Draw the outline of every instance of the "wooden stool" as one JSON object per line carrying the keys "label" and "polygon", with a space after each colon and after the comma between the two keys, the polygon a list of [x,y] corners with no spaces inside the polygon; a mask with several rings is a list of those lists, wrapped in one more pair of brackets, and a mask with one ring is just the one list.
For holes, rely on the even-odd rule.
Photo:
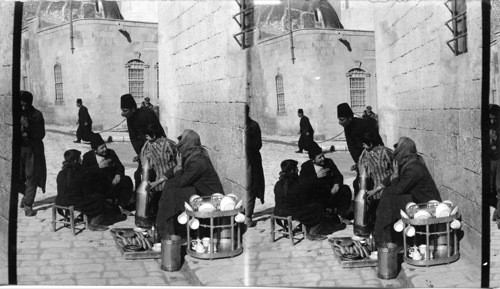
{"label": "wooden stool", "polygon": [[[60,206],[53,203],[52,206],[52,231],[55,232],[56,230],[56,223],[58,222],[63,223],[63,227],[67,227],[69,225],[71,228],[73,235],[76,235],[75,230],[75,220],[74,213],[75,211],[74,206]],[[63,210],[64,214],[63,219],[57,220],[57,209],[59,209]],[[89,227],[88,226],[88,220],[87,216],[83,213],[83,219],[85,228]]]}
{"label": "wooden stool", "polygon": [[[282,236],[290,238],[290,240],[293,247],[294,243],[294,230],[297,230],[301,225],[301,232],[298,233],[302,233],[304,238],[308,237],[307,236],[306,229],[305,225],[300,223],[294,228],[292,222],[292,218],[291,216],[283,217],[279,216],[271,215],[270,222],[271,220],[271,233],[270,240],[271,242],[275,242],[275,234],[277,233],[282,235]],[[276,229],[275,226],[275,222],[276,224],[278,219],[279,220],[283,221],[285,227],[282,229]]]}

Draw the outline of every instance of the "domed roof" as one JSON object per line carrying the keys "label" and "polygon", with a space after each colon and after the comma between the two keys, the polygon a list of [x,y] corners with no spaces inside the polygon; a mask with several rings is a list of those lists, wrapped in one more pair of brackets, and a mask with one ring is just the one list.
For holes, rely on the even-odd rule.
{"label": "domed roof", "polygon": [[[290,6],[293,30],[308,28],[333,28],[344,29],[335,10],[328,1],[318,0],[290,0]],[[272,5],[259,5],[255,7],[255,13],[256,27],[260,29],[260,37],[261,39],[284,34],[289,32],[288,0],[281,0],[281,3]]]}
{"label": "domed roof", "polygon": [[[24,8],[24,20],[36,16],[40,17],[40,24],[41,28],[57,25],[69,22],[70,18],[70,1],[47,1],[43,0],[33,2],[29,1],[25,2]],[[118,5],[116,1],[96,0],[84,0],[82,1],[71,1],[71,6],[73,13],[73,19],[123,19]]]}

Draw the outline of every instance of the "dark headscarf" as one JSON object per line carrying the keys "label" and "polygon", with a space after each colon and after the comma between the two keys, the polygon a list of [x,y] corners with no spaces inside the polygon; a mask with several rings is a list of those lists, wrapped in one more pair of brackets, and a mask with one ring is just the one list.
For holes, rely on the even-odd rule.
{"label": "dark headscarf", "polygon": [[283,203],[285,202],[290,184],[292,181],[298,179],[298,171],[294,169],[297,168],[298,162],[294,160],[290,159],[288,159],[281,162],[281,171],[279,174],[279,180],[283,180],[284,181],[283,188]]}
{"label": "dark headscarf", "polygon": [[131,94],[125,94],[121,96],[121,108],[124,109],[137,109],[137,104],[135,100]]}
{"label": "dark headscarf", "polygon": [[313,141],[310,146],[308,151],[308,155],[310,159],[313,159],[318,155],[322,153],[322,149],[317,143]]}
{"label": "dark headscarf", "polygon": [[345,117],[343,118],[353,117],[353,112],[348,103],[342,103],[337,106],[337,116],[338,118]]}
{"label": "dark headscarf", "polygon": [[208,154],[205,149],[201,144],[200,136],[194,131],[189,129],[183,131],[182,135],[178,137],[179,143],[178,141],[177,149],[182,155],[184,163],[191,157],[198,154],[202,154],[208,157]]}
{"label": "dark headscarf", "polygon": [[416,145],[414,141],[407,137],[400,137],[398,142],[394,151],[394,159],[398,162],[399,172],[403,171],[403,170],[407,165],[416,161],[421,161],[424,165],[425,163],[423,159],[417,152]]}
{"label": "dark headscarf", "polygon": [[93,150],[97,149],[100,145],[105,144],[105,142],[99,133],[93,133],[90,140],[91,146],[91,147]]}
{"label": "dark headscarf", "polygon": [[22,90],[20,92],[20,100],[25,102],[30,106],[32,105],[33,101],[33,96],[30,92]]}
{"label": "dark headscarf", "polygon": [[72,149],[65,151],[64,156],[63,168],[68,165],[75,163],[76,163],[81,154],[81,152],[75,149]]}

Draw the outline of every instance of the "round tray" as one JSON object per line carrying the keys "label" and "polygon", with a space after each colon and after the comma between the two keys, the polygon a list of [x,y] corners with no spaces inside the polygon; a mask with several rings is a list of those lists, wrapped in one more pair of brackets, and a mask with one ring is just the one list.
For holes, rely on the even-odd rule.
{"label": "round tray", "polygon": [[416,219],[402,218],[403,223],[413,225],[419,226],[423,225],[427,225],[443,223],[449,223],[458,218],[460,216],[457,214],[454,215],[446,217],[435,218],[423,219]]}
{"label": "round tray", "polygon": [[455,261],[459,259],[461,253],[457,253],[457,254],[447,257],[437,259],[429,260],[413,260],[413,259],[406,256],[406,253],[403,257],[403,258],[405,262],[411,265],[418,266],[430,266],[444,264],[448,264]]}
{"label": "round tray", "polygon": [[191,256],[200,259],[215,259],[233,257],[238,255],[242,253],[244,248],[240,246],[240,247],[234,250],[228,251],[209,253],[198,253],[195,251],[189,248],[187,248],[186,252]]}
{"label": "round tray", "polygon": [[236,209],[227,211],[222,211],[204,212],[192,211],[186,210],[186,214],[191,217],[202,218],[206,218],[225,217],[229,217],[237,215],[241,211],[241,207],[240,209]]}

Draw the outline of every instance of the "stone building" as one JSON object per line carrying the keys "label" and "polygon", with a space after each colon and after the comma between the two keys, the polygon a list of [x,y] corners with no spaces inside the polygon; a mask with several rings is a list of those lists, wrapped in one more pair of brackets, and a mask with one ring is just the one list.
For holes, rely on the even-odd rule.
{"label": "stone building", "polygon": [[491,1],[491,28],[490,39],[491,39],[490,52],[490,103],[500,104],[500,97],[499,93],[500,85],[499,60],[500,44],[500,3],[497,1]]}
{"label": "stone building", "polygon": [[[482,230],[481,213],[482,209],[481,114],[482,48],[481,1],[458,0],[460,1],[413,1],[380,3],[375,13],[375,33],[378,85],[378,95],[384,95],[378,99],[381,132],[387,144],[395,144],[400,136],[408,136],[416,142],[417,149],[422,154],[443,198],[451,200],[460,207],[461,216],[464,235],[460,242],[460,252],[468,257],[479,266],[481,259],[481,246]],[[452,11],[458,16],[453,19]],[[449,23],[451,29],[444,24]]]}
{"label": "stone building", "polygon": [[255,31],[253,37],[254,46],[250,48],[250,102],[255,120],[259,122],[265,134],[295,135],[298,131],[297,109],[302,108],[311,121],[317,139],[330,138],[341,133],[343,129],[338,123],[336,107],[339,103],[346,102],[350,103],[355,113],[361,116],[365,106],[370,105],[376,110],[377,96],[376,89],[375,44],[373,31],[352,30],[341,23],[334,5],[340,8],[339,1],[317,1],[294,0],[290,2],[293,32],[290,36],[290,31],[287,0],[275,5],[255,5]]}
{"label": "stone building", "polygon": [[157,35],[157,23],[152,23],[124,20],[115,1],[96,1],[79,1],[72,1],[73,20],[71,25],[69,1],[27,2],[25,6],[25,25],[23,29],[22,52],[22,88],[32,91],[35,97],[35,103],[42,111],[48,123],[75,123],[77,115],[76,99],[81,98],[88,108],[94,123],[94,130],[106,129],[125,120],[120,114],[120,95],[130,92],[140,105],[144,97],[150,97],[152,103],[157,105],[159,97]]}

